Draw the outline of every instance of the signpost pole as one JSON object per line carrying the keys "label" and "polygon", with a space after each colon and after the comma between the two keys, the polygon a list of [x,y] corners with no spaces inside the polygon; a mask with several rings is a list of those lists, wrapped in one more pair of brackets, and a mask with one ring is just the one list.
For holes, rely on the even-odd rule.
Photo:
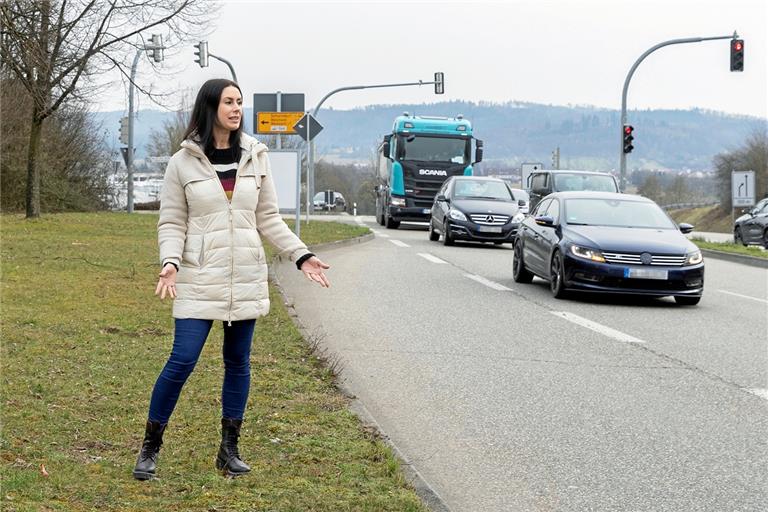
{"label": "signpost pole", "polygon": [[[281,91],[277,91],[276,95],[277,109],[276,107],[277,112],[281,112],[282,110],[281,99],[281,95],[282,95]],[[282,141],[282,137],[281,136],[278,132],[276,142],[276,149],[282,149],[281,145]]]}

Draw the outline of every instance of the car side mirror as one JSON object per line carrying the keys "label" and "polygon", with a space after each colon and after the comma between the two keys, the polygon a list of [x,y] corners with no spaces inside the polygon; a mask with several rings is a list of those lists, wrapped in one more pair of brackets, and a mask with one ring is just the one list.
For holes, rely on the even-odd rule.
{"label": "car side mirror", "polygon": [[524,200],[518,200],[518,205],[519,207],[523,207],[526,206],[526,201]]}
{"label": "car side mirror", "polygon": [[391,135],[386,135],[384,138],[382,148],[382,152],[384,157],[388,159],[391,159],[390,155],[391,151]]}
{"label": "car side mirror", "polygon": [[551,216],[545,215],[541,216],[537,216],[534,220],[539,225],[545,226],[552,227],[554,226],[554,220]]}
{"label": "car side mirror", "polygon": [[694,228],[694,226],[688,223],[680,223],[678,226],[681,233],[686,234],[692,232]]}
{"label": "car side mirror", "polygon": [[437,196],[436,199],[439,202],[449,202],[449,201],[445,195],[441,194]]}

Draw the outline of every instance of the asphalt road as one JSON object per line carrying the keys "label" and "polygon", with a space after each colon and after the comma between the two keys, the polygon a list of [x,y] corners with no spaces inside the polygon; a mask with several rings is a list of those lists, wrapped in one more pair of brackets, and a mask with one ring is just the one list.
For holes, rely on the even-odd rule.
{"label": "asphalt road", "polygon": [[422,477],[452,511],[603,511],[612,510],[685,511],[768,510],[768,270],[712,259],[706,260],[705,296],[697,307],[678,307],[672,299],[630,299],[619,297],[579,297],[567,301],[552,299],[544,280],[525,285],[514,283],[511,276],[512,250],[507,246],[460,244],[451,248],[428,240],[424,227],[387,230],[364,218],[377,233],[374,241],[318,253],[331,266],[332,289],[324,290],[306,281],[290,262],[277,266],[276,274],[307,330],[322,337],[322,346],[343,362],[342,379]]}

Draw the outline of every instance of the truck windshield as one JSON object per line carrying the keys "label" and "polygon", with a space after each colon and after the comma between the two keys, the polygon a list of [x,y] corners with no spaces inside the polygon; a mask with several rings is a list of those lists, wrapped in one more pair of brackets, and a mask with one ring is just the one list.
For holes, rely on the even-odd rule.
{"label": "truck windshield", "polygon": [[420,137],[413,135],[400,137],[403,144],[402,160],[449,162],[459,164],[466,164],[466,159],[468,139],[458,138]]}

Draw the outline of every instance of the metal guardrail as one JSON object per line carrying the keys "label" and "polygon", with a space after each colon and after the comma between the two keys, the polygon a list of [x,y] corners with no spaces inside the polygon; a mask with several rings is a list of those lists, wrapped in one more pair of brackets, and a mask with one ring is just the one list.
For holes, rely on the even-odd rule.
{"label": "metal guardrail", "polygon": [[677,203],[660,206],[665,210],[669,210],[689,208],[696,208],[710,206],[718,205],[721,203],[718,201],[710,201],[706,202],[699,202]]}

